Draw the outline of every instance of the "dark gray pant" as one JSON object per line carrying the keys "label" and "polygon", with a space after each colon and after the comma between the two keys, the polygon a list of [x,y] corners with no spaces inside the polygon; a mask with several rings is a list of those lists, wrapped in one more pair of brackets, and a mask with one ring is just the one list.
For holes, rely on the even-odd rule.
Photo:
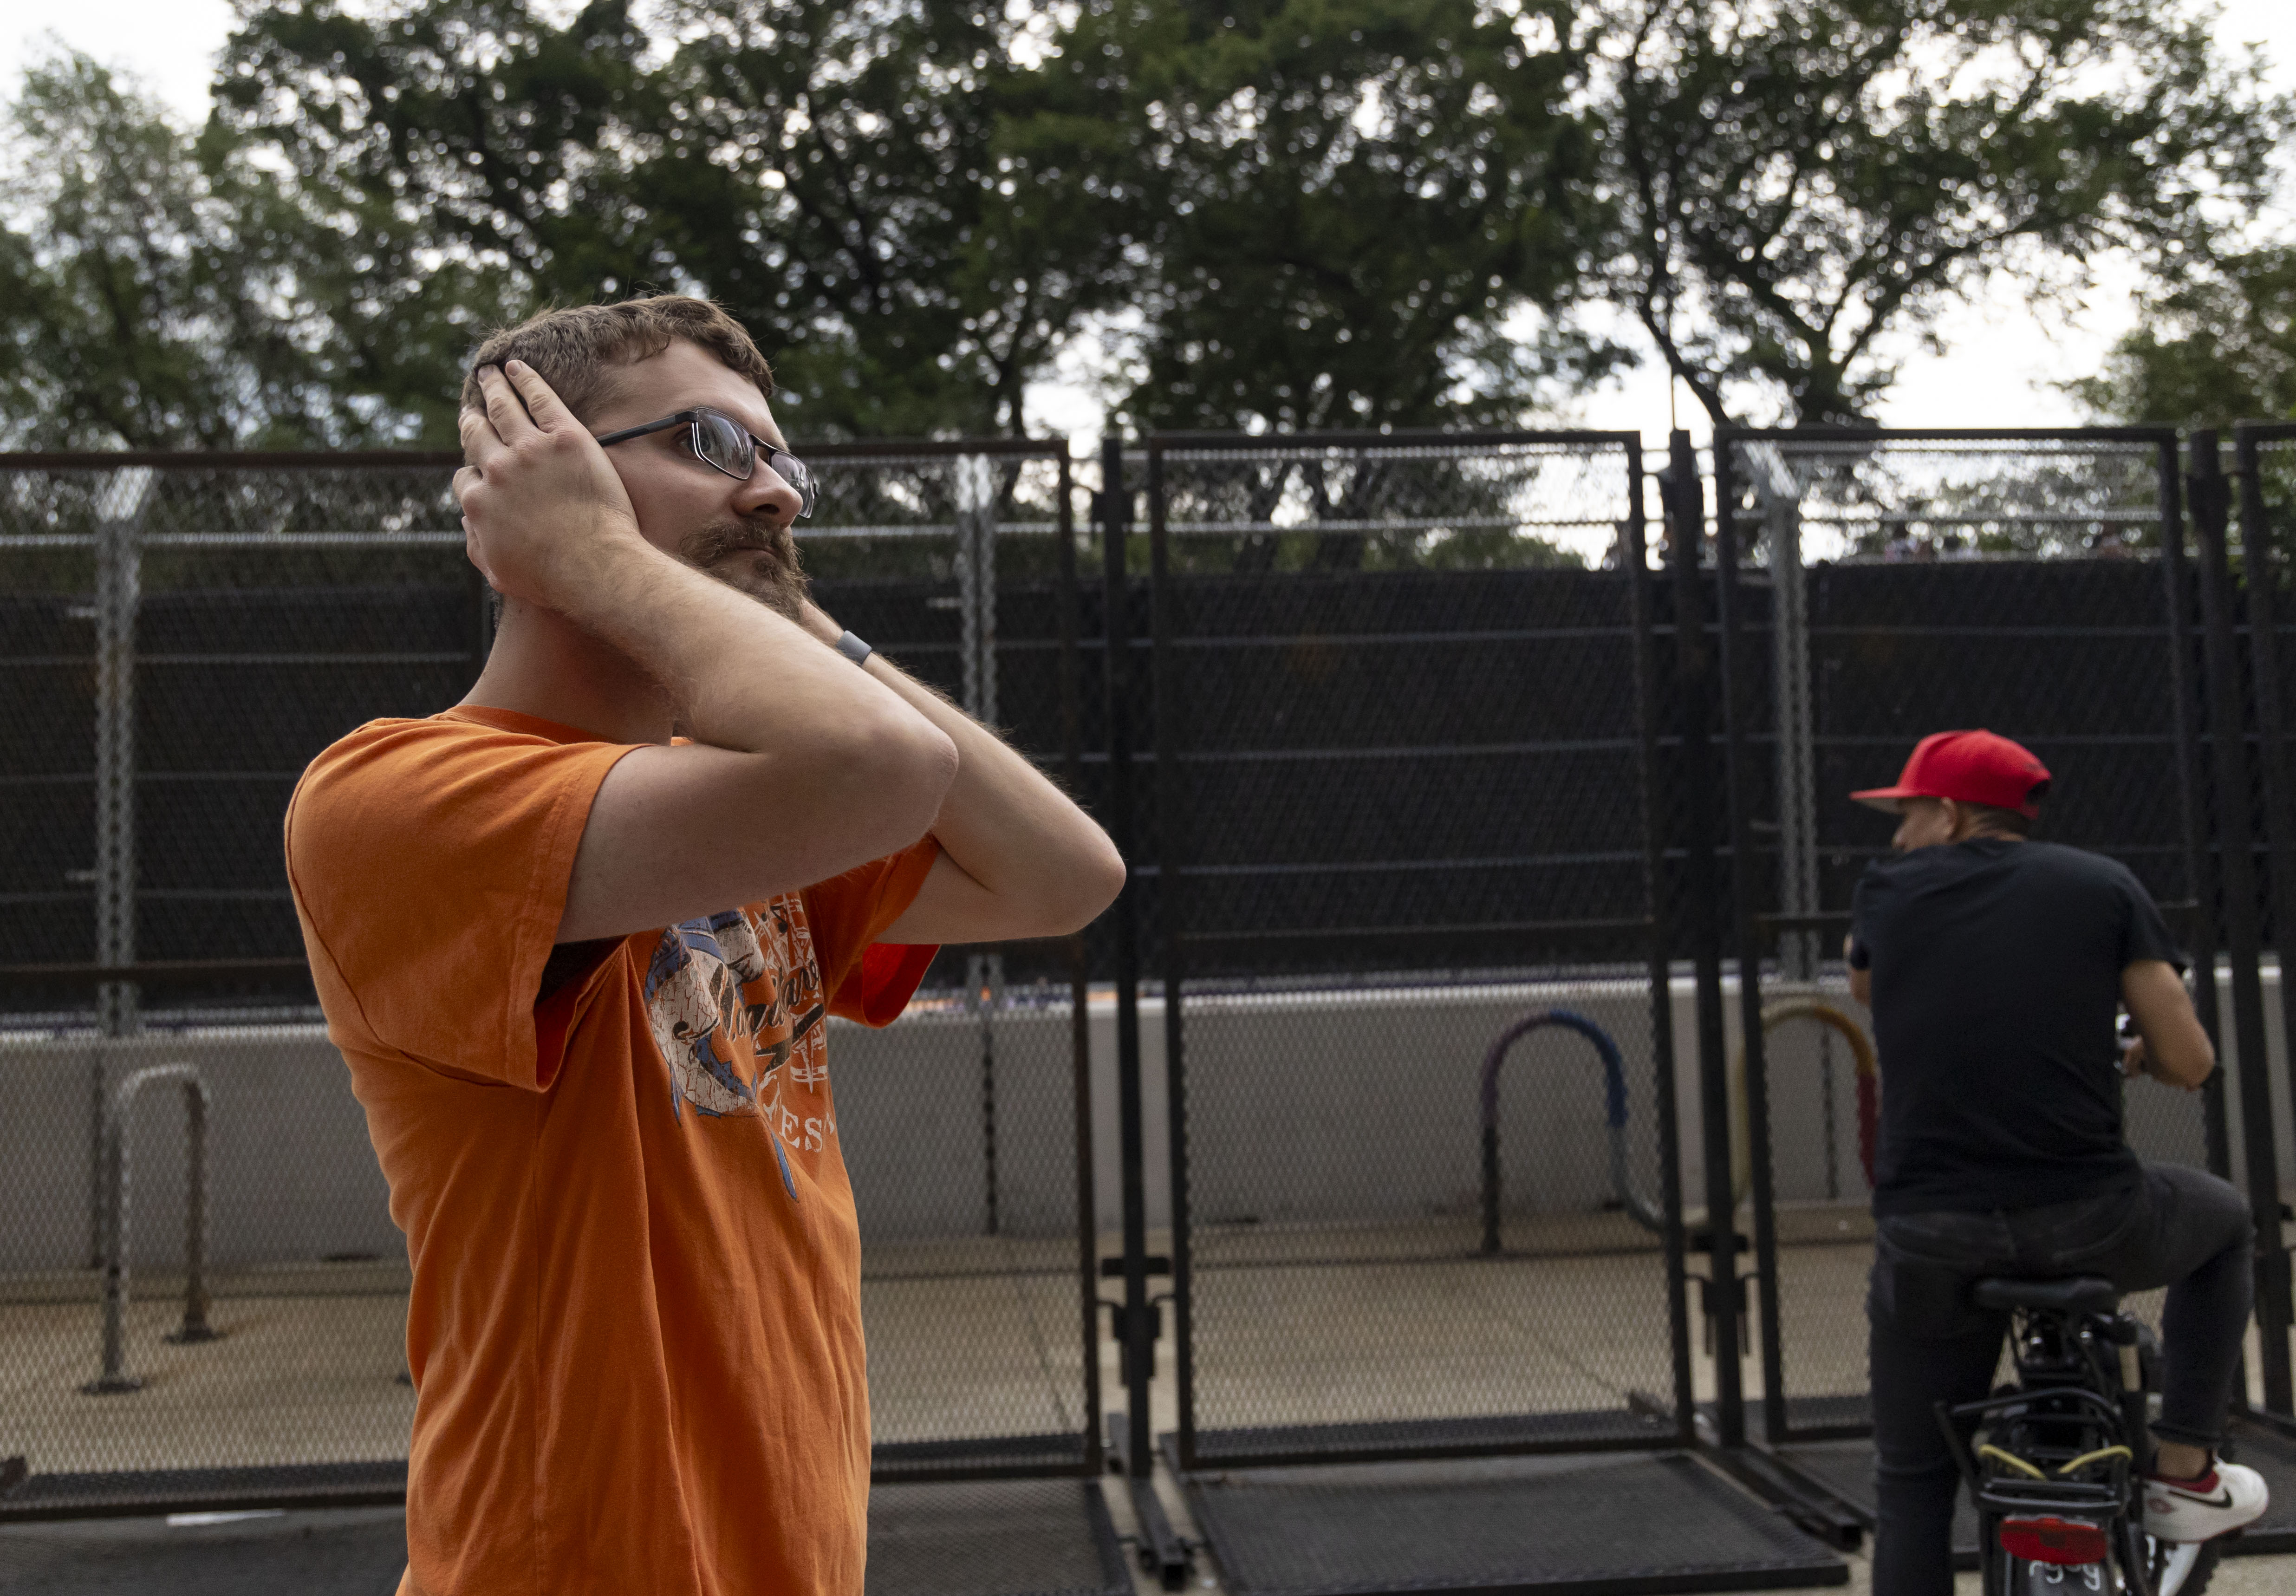
{"label": "dark gray pant", "polygon": [[1868,1304],[1878,1514],[1874,1554],[1874,1596],[1948,1596],[1953,1587],[1948,1537],[1960,1478],[1933,1413],[1935,1403],[1979,1401],[1989,1392],[2009,1318],[1970,1303],[1973,1280],[1997,1275],[2041,1279],[2087,1274],[2110,1279],[2126,1293],[2169,1287],[2163,1319],[2162,1403],[2156,1436],[2213,1447],[2221,1436],[2252,1300],[2254,1228],[2246,1199],[2229,1183],[2195,1169],[2146,1165],[2138,1185],[2077,1202],[2018,1212],[1940,1212],[1887,1217],[1879,1222]]}

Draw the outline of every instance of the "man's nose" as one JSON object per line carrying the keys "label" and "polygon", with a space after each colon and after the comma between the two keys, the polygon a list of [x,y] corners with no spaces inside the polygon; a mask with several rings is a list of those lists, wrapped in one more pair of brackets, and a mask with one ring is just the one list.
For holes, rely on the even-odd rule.
{"label": "man's nose", "polygon": [[801,498],[795,489],[767,465],[761,453],[755,462],[750,478],[736,486],[734,506],[744,514],[769,516],[783,527],[792,523],[801,507]]}

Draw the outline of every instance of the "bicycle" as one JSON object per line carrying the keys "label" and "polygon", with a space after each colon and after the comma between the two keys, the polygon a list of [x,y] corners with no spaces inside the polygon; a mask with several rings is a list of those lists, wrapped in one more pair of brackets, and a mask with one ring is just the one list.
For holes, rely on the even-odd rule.
{"label": "bicycle", "polygon": [[1977,1304],[2013,1314],[2011,1346],[2016,1379],[1980,1403],[1938,1404],[1937,1413],[1978,1510],[1982,1592],[1996,1596],[2202,1596],[2221,1554],[2221,1540],[2170,1544],[2144,1533],[2140,1467],[2149,1452],[2149,1402],[2156,1376],[2158,1345],[2151,1329],[2120,1310],[2118,1290],[2101,1278],[2048,1280],[1983,1279],[1973,1287]]}

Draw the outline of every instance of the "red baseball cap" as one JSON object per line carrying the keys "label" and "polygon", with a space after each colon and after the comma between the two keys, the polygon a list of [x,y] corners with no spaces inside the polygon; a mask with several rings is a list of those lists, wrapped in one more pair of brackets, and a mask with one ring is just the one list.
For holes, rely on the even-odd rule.
{"label": "red baseball cap", "polygon": [[2017,743],[1983,729],[1939,732],[1924,737],[1916,745],[1895,786],[1854,792],[1849,795],[1859,803],[1894,813],[1903,799],[1918,796],[1945,799],[2013,810],[2033,819],[2051,779],[2050,772],[2032,753]]}

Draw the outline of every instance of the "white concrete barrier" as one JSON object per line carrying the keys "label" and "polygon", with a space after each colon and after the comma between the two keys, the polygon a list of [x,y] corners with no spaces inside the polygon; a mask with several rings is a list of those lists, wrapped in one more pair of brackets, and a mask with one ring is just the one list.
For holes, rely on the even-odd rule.
{"label": "white concrete barrier", "polygon": [[[1493,1039],[1533,1009],[1568,1007],[1611,1032],[1625,1058],[1633,1178],[1657,1191],[1652,1022],[1642,982],[1617,979],[1190,995],[1185,1024],[1194,1213],[1201,1222],[1317,1221],[1378,1222],[1474,1213],[1480,1182],[1479,1074]],[[404,1253],[348,1072],[316,1025],[168,1032],[122,1041],[0,1035],[0,1275],[86,1269],[94,1246],[96,1128],[102,1096],[135,1068],[179,1059],[193,1064],[212,1089],[211,1264],[217,1270]],[[949,1004],[922,1007],[883,1032],[834,1023],[831,1045],[841,1138],[869,1239],[918,1239],[984,1234],[988,1225],[989,1149],[994,1145],[998,1232],[1023,1238],[1068,1234],[1076,1218],[1070,1015],[1064,1000],[980,1017]],[[1510,1057],[1500,1082],[1501,1143],[1508,1213],[1584,1211],[1611,1199],[1602,1070],[1584,1039],[1550,1029],[1525,1040]],[[1785,1202],[1863,1199],[1848,1049],[1833,1043],[1833,1134],[1827,1135],[1819,1028],[1798,1025],[1774,1034],[1770,1053],[1777,1190]],[[179,1115],[140,1115],[131,1152],[140,1174],[135,1269],[180,1268],[184,1141]],[[1097,1228],[1119,1226],[1114,1002],[1102,992],[1088,1007],[1090,1113]],[[1169,1223],[1170,1172],[1164,1003],[1151,996],[1140,1003],[1149,1223]],[[2128,1088],[2130,1139],[2146,1157],[2198,1163],[2205,1158],[2198,1098],[2141,1081]],[[1694,1206],[1703,1194],[1693,998],[1687,977],[1669,990],[1685,1192]],[[2276,970],[2267,971],[2267,1009],[2281,1171],[2296,1176]],[[2239,1091],[2227,1082],[2232,1149],[2240,1156]],[[1729,986],[1726,1027],[1736,1038],[1735,983]]]}

